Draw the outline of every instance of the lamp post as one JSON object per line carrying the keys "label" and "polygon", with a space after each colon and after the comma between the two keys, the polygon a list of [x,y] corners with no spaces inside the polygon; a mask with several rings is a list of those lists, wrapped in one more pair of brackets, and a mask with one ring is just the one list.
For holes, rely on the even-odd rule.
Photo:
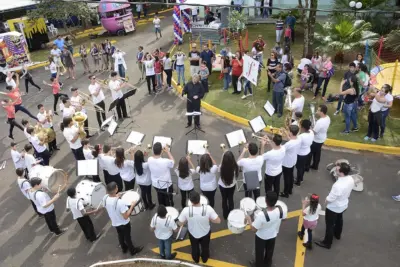
{"label": "lamp post", "polygon": [[356,18],[356,14],[357,10],[361,9],[362,7],[362,2],[360,2],[350,1],[349,3],[349,7],[353,9],[354,9],[354,15]]}

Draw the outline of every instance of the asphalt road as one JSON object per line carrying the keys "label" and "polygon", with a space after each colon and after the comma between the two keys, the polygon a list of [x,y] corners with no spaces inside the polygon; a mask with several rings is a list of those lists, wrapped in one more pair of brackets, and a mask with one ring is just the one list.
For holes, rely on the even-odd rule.
{"label": "asphalt road", "polygon": [[[325,149],[323,152],[320,171],[307,173],[302,188],[296,188],[293,195],[286,202],[290,211],[301,209],[301,199],[309,193],[318,193],[323,200],[329,192],[332,182],[324,166],[340,158],[346,158],[353,164],[360,167],[365,180],[365,191],[352,193],[349,207],[344,216],[344,229],[341,241],[335,241],[330,251],[315,247],[312,252],[306,252],[305,267],[358,266],[397,266],[399,261],[399,248],[400,205],[391,199],[391,195],[400,193],[400,179],[396,174],[399,169],[399,158],[377,154],[364,153]],[[0,141],[1,160],[7,160],[7,168],[0,171],[1,182],[0,195],[0,266],[24,266],[28,267],[45,266],[69,267],[88,266],[99,261],[128,258],[119,250],[116,232],[110,225],[108,217],[105,213],[92,217],[96,229],[103,232],[101,239],[93,244],[86,242],[81,230],[70,214],[65,213],[65,193],[56,203],[56,211],[59,224],[63,227],[69,227],[68,232],[59,238],[50,235],[43,219],[38,219],[34,214],[30,204],[21,194],[16,184],[13,164],[10,158],[8,131],[8,125],[4,123],[0,130]],[[177,161],[186,154],[186,142],[195,138],[193,134],[186,136],[185,103],[171,92],[165,92],[154,97],[146,95],[147,89],[145,84],[139,85],[140,91],[128,102],[135,125],[130,119],[123,122],[119,129],[128,133],[118,133],[111,137],[106,133],[91,138],[92,144],[103,143],[128,146],[125,141],[129,131],[134,130],[146,134],[144,144],[151,143],[153,136],[158,135],[173,137],[172,153]],[[254,241],[254,234],[248,231],[241,235],[231,235],[211,241],[211,257],[217,260],[246,266],[251,258]],[[133,83],[138,80],[135,58],[137,46],[143,45],[147,51],[160,47],[168,48],[172,41],[172,26],[163,27],[163,39],[156,41],[151,25],[145,32],[131,34],[116,45],[127,53],[128,73]],[[199,134],[199,140],[208,140],[211,152],[219,162],[221,155],[219,144],[225,141],[224,134],[244,127],[226,121],[204,112],[201,121],[205,134]],[[294,266],[296,247],[297,217],[283,223],[277,241],[274,257],[274,266],[285,267]],[[157,241],[148,226],[155,211],[146,211],[131,219],[134,244],[146,246],[140,257],[158,257],[151,249],[157,247]],[[57,137],[61,150],[51,158],[51,163],[54,167],[66,170],[70,175],[69,183],[75,186],[79,179],[75,176],[75,161],[62,135],[58,130]],[[42,103],[48,108],[52,108],[52,95],[48,88],[42,94],[37,94],[36,89],[30,88],[30,94],[24,97],[24,105],[36,115],[37,104]],[[78,79],[72,84],[71,80],[65,81],[65,88],[74,85],[87,91],[88,79],[80,74]],[[325,230],[324,217],[321,217],[319,226],[314,232],[314,240],[322,238]],[[40,82],[48,77],[48,71],[39,68],[33,72],[35,81]],[[14,135],[21,148],[26,142],[22,132],[15,128]],[[219,191],[216,195],[216,211],[222,215]],[[226,221],[212,227],[213,232],[226,229]],[[238,208],[240,199],[244,197],[244,192],[236,192],[235,204]],[[90,126],[97,127],[94,113],[89,113]],[[180,195],[175,196],[176,207],[180,208]],[[177,249],[182,252],[190,252],[190,247]],[[26,116],[20,112],[16,115],[19,120]],[[248,139],[252,134],[249,129],[245,129]],[[77,72],[82,74],[82,66],[78,64]],[[5,121],[4,113],[0,113],[1,121]],[[232,150],[238,155],[238,148]],[[157,195],[153,192],[154,202]],[[106,106],[110,103],[108,96]]]}

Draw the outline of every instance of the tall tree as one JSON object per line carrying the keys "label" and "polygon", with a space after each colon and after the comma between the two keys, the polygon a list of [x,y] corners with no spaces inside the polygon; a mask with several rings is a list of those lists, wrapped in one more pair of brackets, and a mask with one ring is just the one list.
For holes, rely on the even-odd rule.
{"label": "tall tree", "polygon": [[310,9],[312,10],[305,10],[303,9],[301,12],[301,21],[303,22],[304,28],[304,32],[303,53],[303,57],[304,57],[309,54],[313,53],[314,40],[314,36],[317,10],[318,6],[318,0],[304,0],[304,4],[302,0],[298,0],[299,6],[300,8]]}

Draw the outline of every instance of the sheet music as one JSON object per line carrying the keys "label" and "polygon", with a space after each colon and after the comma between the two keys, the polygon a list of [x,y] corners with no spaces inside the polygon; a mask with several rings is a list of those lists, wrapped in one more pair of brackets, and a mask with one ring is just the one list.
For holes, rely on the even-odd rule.
{"label": "sheet music", "polygon": [[155,143],[160,142],[163,148],[167,145],[170,145],[168,146],[172,147],[172,138],[168,137],[160,136],[154,136],[153,141],[153,147]]}
{"label": "sheet music", "polygon": [[271,116],[274,114],[275,110],[271,103],[270,103],[268,100],[264,106],[265,111]]}
{"label": "sheet music", "polygon": [[96,159],[92,159],[90,160],[78,160],[77,163],[77,176],[98,175],[98,168],[99,170],[98,160]]}
{"label": "sheet music", "polygon": [[113,120],[114,116],[112,116],[103,121],[102,125],[101,126],[102,128],[107,125]]}
{"label": "sheet music", "polygon": [[126,142],[133,143],[131,144],[139,145],[141,144],[143,140],[145,135],[139,132],[133,131],[131,131],[131,132],[126,140]]}
{"label": "sheet music", "polygon": [[195,112],[186,112],[186,114],[184,115],[189,116],[199,116],[203,113],[199,112],[193,111]]}
{"label": "sheet music", "polygon": [[112,119],[107,130],[110,134],[111,135],[113,135],[118,125],[116,121]]}
{"label": "sheet music", "polygon": [[244,132],[241,128],[240,130],[234,131],[230,133],[226,134],[226,137],[228,141],[230,148],[237,146],[242,143],[244,143],[243,144],[247,142]]}
{"label": "sheet music", "polygon": [[187,153],[191,153],[195,155],[202,155],[206,153],[207,151],[207,149],[203,146],[207,145],[207,141],[205,140],[188,140]]}
{"label": "sheet music", "polygon": [[257,116],[257,117],[249,121],[249,123],[254,133],[257,133],[263,130],[266,126],[266,125],[262,117],[261,116]]}

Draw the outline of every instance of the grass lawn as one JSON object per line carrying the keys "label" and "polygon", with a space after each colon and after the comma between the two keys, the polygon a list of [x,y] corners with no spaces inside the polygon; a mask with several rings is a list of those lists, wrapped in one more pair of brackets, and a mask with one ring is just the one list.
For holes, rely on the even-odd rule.
{"label": "grass lawn", "polygon": [[[243,117],[247,119],[252,119],[259,115],[263,116],[268,125],[276,127],[282,127],[284,122],[284,117],[278,118],[275,114],[272,118],[264,111],[263,107],[268,99],[272,104],[272,92],[267,93],[267,72],[263,70],[261,76],[260,83],[256,88],[253,87],[256,108],[251,107],[245,105],[250,99],[250,97],[244,100],[241,99],[241,95],[232,95],[233,88],[231,86],[228,92],[222,91],[222,80],[219,80],[219,73],[215,72],[210,75],[209,80],[212,84],[210,87],[210,91],[206,96],[204,101],[219,108],[235,115]],[[329,138],[356,142],[365,142],[363,139],[367,131],[368,126],[367,117],[368,112],[367,107],[360,111],[358,116],[359,132],[346,135],[339,134],[344,128],[344,115],[342,114],[335,116],[333,114],[336,109],[337,102],[328,105],[328,112],[331,119],[331,124],[328,135]],[[260,25],[253,25],[248,27],[249,33],[249,47],[256,38],[258,34],[262,34],[267,43],[267,51],[275,45],[275,25],[271,24],[262,24]],[[386,122],[387,126],[384,138],[377,141],[377,145],[400,146],[400,121],[389,117]],[[339,66],[335,66],[335,74],[331,79],[328,86],[327,95],[330,93],[336,94],[339,90],[339,86],[345,70],[340,70]],[[297,29],[297,43],[292,46],[292,53],[295,59],[295,68],[302,56],[302,33]],[[306,100],[306,104],[303,111],[303,118],[308,118],[310,115],[309,103],[322,104],[323,100],[319,98],[312,100],[313,94],[310,90],[303,93]],[[187,60],[185,71],[186,79],[190,79],[190,70],[189,63]],[[182,46],[182,50],[188,55],[189,49],[188,41]],[[297,87],[301,84],[296,74],[293,83],[293,87]],[[231,46],[233,52],[237,50],[237,44],[232,42],[227,46]],[[222,45],[217,47],[217,54],[224,46]],[[176,81],[176,72],[174,72],[174,77]],[[185,36],[187,40],[189,36]],[[268,53],[263,54],[268,56]]]}

